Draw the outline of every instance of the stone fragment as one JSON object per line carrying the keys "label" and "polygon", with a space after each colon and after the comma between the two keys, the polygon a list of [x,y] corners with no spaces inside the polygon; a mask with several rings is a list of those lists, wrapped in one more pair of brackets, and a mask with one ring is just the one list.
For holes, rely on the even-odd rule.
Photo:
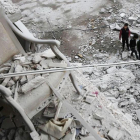
{"label": "stone fragment", "polygon": [[93,70],[93,68],[89,68],[91,67],[87,68],[84,68],[83,71],[84,74],[92,74]]}
{"label": "stone fragment", "polygon": [[[22,72],[23,69],[21,65],[18,64],[15,68],[15,73]],[[16,81],[21,77],[16,76],[18,77],[13,77],[13,80]]]}
{"label": "stone fragment", "polygon": [[106,9],[102,8],[100,12],[102,14],[106,12]]}
{"label": "stone fragment", "polygon": [[41,59],[40,65],[41,65],[43,69],[45,69],[49,68],[48,65],[48,61],[44,59],[42,61]]}
{"label": "stone fragment", "polygon": [[76,56],[75,55],[75,59],[78,59],[80,57]]}
{"label": "stone fragment", "polygon": [[122,59],[127,59],[128,57],[128,52],[123,52],[122,55]]}
{"label": "stone fragment", "polygon": [[121,13],[120,16],[121,18],[122,16],[122,18],[126,16],[126,14],[125,13]]}
{"label": "stone fragment", "polygon": [[122,139],[124,135],[123,132],[120,131],[114,128],[115,129],[111,129],[108,134],[109,138],[111,138],[113,140],[118,140]]}
{"label": "stone fragment", "polygon": [[137,21],[138,19],[138,17],[136,17],[133,16],[128,18],[130,21]]}
{"label": "stone fragment", "polygon": [[44,83],[45,79],[44,77],[39,76],[35,78],[27,83],[21,87],[22,92],[25,94],[32,90],[36,88],[42,84]]}
{"label": "stone fragment", "polygon": [[41,59],[40,55],[36,54],[38,55],[35,55],[32,61],[34,62],[32,63],[38,64],[41,60]]}
{"label": "stone fragment", "polygon": [[93,118],[97,120],[101,120],[105,118],[104,117],[94,112],[92,112]]}
{"label": "stone fragment", "polygon": [[23,57],[17,57],[13,60],[20,60],[21,63],[25,63],[26,58],[24,57],[26,56],[21,56]]}
{"label": "stone fragment", "polygon": [[[5,78],[3,82],[2,83],[3,86],[6,86],[8,82],[11,78]],[[12,64],[11,69],[10,67],[9,73],[12,73],[14,70],[14,64]]]}
{"label": "stone fragment", "polygon": [[20,80],[20,84],[22,85],[26,83],[27,81],[27,80],[26,76],[22,76],[22,78]]}
{"label": "stone fragment", "polygon": [[56,56],[51,49],[49,49],[45,51],[41,54],[41,57],[46,58],[55,58]]}
{"label": "stone fragment", "polygon": [[108,69],[107,70],[108,75],[109,74],[117,71],[116,67],[112,67]]}
{"label": "stone fragment", "polygon": [[12,79],[7,83],[8,88],[9,87],[12,87],[15,83]]}
{"label": "stone fragment", "polygon": [[90,96],[87,96],[85,102],[89,103],[90,105],[94,100],[95,98]]}
{"label": "stone fragment", "polygon": [[106,91],[108,87],[107,84],[101,84],[99,87],[102,92]]}

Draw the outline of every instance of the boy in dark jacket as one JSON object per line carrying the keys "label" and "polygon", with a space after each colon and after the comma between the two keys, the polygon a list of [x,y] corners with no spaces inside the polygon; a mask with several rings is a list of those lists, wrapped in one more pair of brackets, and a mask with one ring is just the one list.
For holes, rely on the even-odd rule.
{"label": "boy in dark jacket", "polygon": [[136,39],[138,39],[138,35],[136,34],[135,33],[133,37],[130,41],[130,46],[132,53],[131,51],[131,55],[132,57],[134,52],[135,53],[137,60],[138,58],[138,57],[136,49],[135,50],[136,44]]}
{"label": "boy in dark jacket", "polygon": [[139,41],[137,43],[137,50],[139,54],[139,61],[140,59],[140,38]]}
{"label": "boy in dark jacket", "polygon": [[128,24],[126,23],[125,22],[124,26],[120,31],[119,39],[121,40],[122,37],[122,44],[123,50],[124,52],[125,43],[126,43],[128,51],[129,51],[129,46],[128,39],[130,36],[130,31],[128,27]]}

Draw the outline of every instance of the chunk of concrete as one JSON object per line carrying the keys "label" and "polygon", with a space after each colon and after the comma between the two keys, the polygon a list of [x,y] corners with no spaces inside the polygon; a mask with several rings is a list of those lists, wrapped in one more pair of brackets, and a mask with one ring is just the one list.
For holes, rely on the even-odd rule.
{"label": "chunk of concrete", "polygon": [[97,120],[101,120],[105,118],[104,117],[94,112],[92,112],[93,118]]}
{"label": "chunk of concrete", "polygon": [[41,67],[45,69],[49,68],[48,65],[48,61],[44,59],[42,59],[40,63],[40,65],[43,66]]}
{"label": "chunk of concrete", "polygon": [[102,92],[106,91],[108,87],[107,84],[101,84],[99,87]]}
{"label": "chunk of concrete", "polygon": [[115,129],[111,129],[108,134],[109,137],[113,140],[121,140],[119,139],[123,138],[124,135],[123,132],[118,130],[114,128]]}
{"label": "chunk of concrete", "polygon": [[126,16],[126,14],[125,13],[121,13],[120,16],[121,18],[122,16],[122,18]]}
{"label": "chunk of concrete", "polygon": [[[23,69],[21,65],[17,65],[15,68],[15,73],[22,72]],[[18,77],[13,77],[13,80],[16,81],[20,78]]]}
{"label": "chunk of concrete", "polygon": [[21,80],[20,81],[21,86],[22,85],[26,83],[27,81],[27,80],[26,76],[22,76]]}
{"label": "chunk of concrete", "polygon": [[42,84],[44,83],[45,79],[44,77],[39,76],[37,77],[36,77],[32,80],[27,83],[21,87],[22,93],[26,94],[27,93],[32,90],[36,88]]}
{"label": "chunk of concrete", "polygon": [[95,97],[87,96],[85,102],[86,102],[90,104],[92,104],[93,100],[94,102]]}
{"label": "chunk of concrete", "polygon": [[138,19],[138,17],[137,17],[131,16],[133,17],[129,17],[128,20],[133,21],[137,21]]}
{"label": "chunk of concrete", "polygon": [[116,67],[112,67],[108,69],[107,70],[108,75],[109,74],[117,71]]}
{"label": "chunk of concrete", "polygon": [[128,57],[128,52],[123,52],[122,55],[122,59],[127,59]]}
{"label": "chunk of concrete", "polygon": [[32,61],[34,62],[32,63],[38,64],[41,60],[41,59],[40,55],[36,54],[38,55],[35,55]]}
{"label": "chunk of concrete", "polygon": [[51,49],[49,49],[45,51],[41,54],[41,57],[46,58],[55,58],[56,56]]}

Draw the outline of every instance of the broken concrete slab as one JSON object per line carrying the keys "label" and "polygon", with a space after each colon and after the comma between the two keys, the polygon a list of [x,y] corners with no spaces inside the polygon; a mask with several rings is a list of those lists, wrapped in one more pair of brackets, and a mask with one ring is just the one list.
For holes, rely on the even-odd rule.
{"label": "broken concrete slab", "polygon": [[38,64],[41,60],[41,58],[39,54],[35,54],[32,60],[34,62],[32,63]]}
{"label": "broken concrete slab", "polygon": [[42,84],[44,83],[45,79],[44,77],[38,76],[36,77],[21,87],[22,91],[22,93],[26,94],[30,91],[36,88]]}
{"label": "broken concrete slab", "polygon": [[108,134],[109,137],[113,140],[119,140],[123,138],[124,134],[122,131],[117,130],[117,129],[114,128],[110,130]]}
{"label": "broken concrete slab", "polygon": [[41,57],[46,58],[55,58],[56,56],[51,49],[49,49],[47,50],[42,53],[41,52]]}
{"label": "broken concrete slab", "polygon": [[[49,68],[48,65],[48,60],[42,59],[40,63],[40,65],[43,66],[41,67],[45,69]],[[50,60],[50,62],[51,62],[51,61]]]}
{"label": "broken concrete slab", "polygon": [[87,96],[85,102],[86,102],[90,104],[92,104],[93,100],[94,102],[95,97]]}
{"label": "broken concrete slab", "polygon": [[116,68],[117,67],[112,67],[108,69],[107,68],[107,72],[108,74],[118,71]]}

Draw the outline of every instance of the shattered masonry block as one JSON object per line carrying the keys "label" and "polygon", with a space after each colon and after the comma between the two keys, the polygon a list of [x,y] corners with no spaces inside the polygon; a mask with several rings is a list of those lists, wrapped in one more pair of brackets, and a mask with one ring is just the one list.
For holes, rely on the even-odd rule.
{"label": "shattered masonry block", "polygon": [[23,93],[25,94],[32,90],[36,88],[42,84],[44,83],[45,79],[44,77],[39,76],[35,78],[27,83],[21,87]]}
{"label": "shattered masonry block", "polygon": [[51,49],[49,49],[45,51],[41,54],[41,57],[46,58],[55,58],[56,56]]}

